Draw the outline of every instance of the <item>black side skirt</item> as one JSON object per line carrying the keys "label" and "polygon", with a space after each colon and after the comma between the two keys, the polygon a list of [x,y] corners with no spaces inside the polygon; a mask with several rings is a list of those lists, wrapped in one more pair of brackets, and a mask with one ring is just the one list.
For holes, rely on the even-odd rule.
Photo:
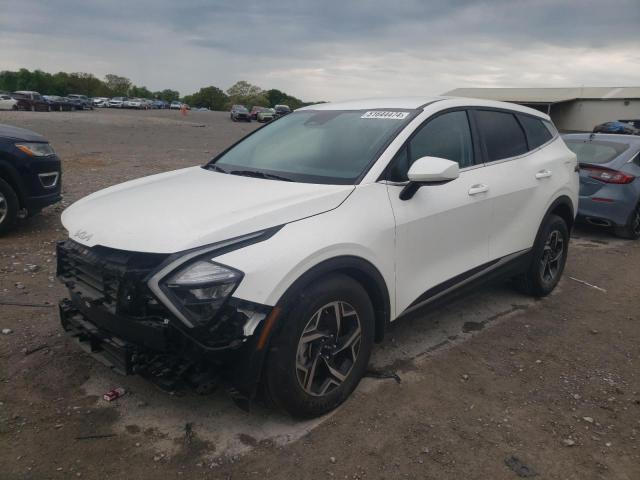
{"label": "black side skirt", "polygon": [[398,317],[403,316],[422,307],[443,301],[462,294],[492,280],[513,276],[523,272],[529,267],[531,260],[531,249],[527,249],[488,262],[456,276],[442,283],[431,288],[423,293],[406,308]]}

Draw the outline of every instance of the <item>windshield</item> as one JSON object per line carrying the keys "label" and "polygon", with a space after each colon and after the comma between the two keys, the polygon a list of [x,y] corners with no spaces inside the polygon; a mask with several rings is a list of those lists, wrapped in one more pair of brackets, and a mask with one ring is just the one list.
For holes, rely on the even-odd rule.
{"label": "windshield", "polygon": [[373,111],[308,111],[295,112],[283,117],[256,131],[212,161],[218,168],[230,173],[241,171],[261,172],[300,182],[334,184],[353,184],[368,168],[386,146],[414,115],[412,111]]}
{"label": "windshield", "polygon": [[629,148],[628,144],[603,141],[588,141],[566,140],[567,147],[576,154],[579,163],[601,164],[608,163]]}

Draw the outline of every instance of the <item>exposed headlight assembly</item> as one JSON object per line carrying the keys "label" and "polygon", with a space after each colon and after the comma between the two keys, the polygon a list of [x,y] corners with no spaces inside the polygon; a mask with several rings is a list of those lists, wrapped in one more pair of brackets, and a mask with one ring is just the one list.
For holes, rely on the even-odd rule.
{"label": "exposed headlight assembly", "polygon": [[195,327],[208,323],[216,314],[222,305],[236,288],[243,276],[241,272],[206,259],[196,261],[187,265],[163,281],[161,287],[172,302]]}
{"label": "exposed headlight assembly", "polygon": [[147,285],[160,301],[183,323],[190,328],[207,325],[215,316],[239,284],[243,277],[243,273],[230,267],[217,263],[212,259],[224,252],[263,240],[274,234],[281,227],[274,227],[269,229],[253,233],[194,250],[177,257],[152,275]]}
{"label": "exposed headlight assembly", "polygon": [[53,149],[49,143],[16,143],[15,146],[24,153],[30,156],[37,157],[49,156],[55,153]]}

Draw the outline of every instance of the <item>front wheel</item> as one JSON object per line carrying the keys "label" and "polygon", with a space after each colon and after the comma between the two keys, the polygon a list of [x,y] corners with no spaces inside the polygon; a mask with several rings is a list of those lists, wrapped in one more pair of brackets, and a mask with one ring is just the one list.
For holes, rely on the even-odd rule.
{"label": "front wheel", "polygon": [[562,275],[566,263],[569,243],[569,231],[565,220],[556,215],[552,214],[545,219],[532,250],[531,262],[526,272],[517,278],[519,288],[525,293],[538,297],[546,296],[554,290]]}
{"label": "front wheel", "polygon": [[19,206],[18,198],[15,192],[11,186],[0,177],[0,236],[10,231],[16,223],[18,214]]}
{"label": "front wheel", "polygon": [[308,287],[294,299],[290,299],[292,307],[286,318],[286,323],[276,335],[269,350],[265,374],[265,386],[268,397],[294,417],[301,418],[315,417],[331,411],[345,401],[357,386],[366,371],[374,339],[374,311],[367,293],[359,283],[346,275],[336,274],[324,278]]}

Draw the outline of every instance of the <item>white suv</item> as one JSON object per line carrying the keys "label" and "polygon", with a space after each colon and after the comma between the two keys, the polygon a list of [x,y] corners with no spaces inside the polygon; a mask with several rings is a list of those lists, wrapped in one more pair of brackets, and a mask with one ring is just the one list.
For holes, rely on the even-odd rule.
{"label": "white suv", "polygon": [[563,271],[578,198],[577,157],[568,149],[545,114],[518,105],[470,99],[444,98],[401,98],[307,106],[258,129],[204,165],[138,179],[94,193],[66,209],[61,218],[71,237],[58,246],[58,276],[69,287],[70,297],[59,303],[63,327],[101,360],[122,373],[142,373],[170,390],[188,382],[204,393],[222,380],[237,401],[246,406],[259,392],[295,416],[315,416],[333,409],[349,396],[365,372],[374,341],[381,341],[388,323],[459,288],[499,274],[517,278],[523,290],[540,297],[552,292]]}

